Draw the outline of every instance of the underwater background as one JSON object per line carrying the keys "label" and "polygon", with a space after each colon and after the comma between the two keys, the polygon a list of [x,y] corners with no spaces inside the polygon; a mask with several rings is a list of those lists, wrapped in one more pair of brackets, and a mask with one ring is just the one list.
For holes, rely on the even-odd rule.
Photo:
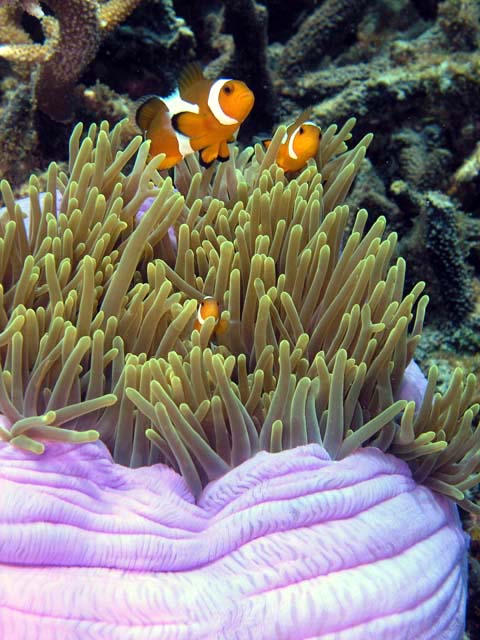
{"label": "underwater background", "polygon": [[[291,121],[306,108],[312,108],[310,119],[324,129],[356,117],[352,146],[370,132],[375,134],[346,202],[354,211],[365,206],[369,213],[369,228],[380,215],[387,218],[387,230],[399,233],[396,254],[407,260],[406,289],[423,279],[430,299],[422,337],[414,357],[424,372],[434,363],[439,369],[439,388],[445,390],[456,366],[477,375],[476,402],[480,397],[480,3],[475,0],[299,0],[295,2],[239,0],[220,1],[144,0],[117,2],[0,1],[0,83],[0,178],[9,180],[16,198],[27,196],[29,175],[38,174],[40,187],[46,186],[48,163],[67,164],[69,138],[75,123],[82,120],[86,128],[105,119],[112,126],[131,114],[137,99],[149,94],[170,95],[184,66],[193,61],[199,62],[208,78],[230,77],[245,81],[255,95],[255,105],[238,136],[240,146],[268,138],[279,124]],[[461,512],[464,527],[471,537],[466,638],[480,638],[480,516]],[[103,7],[102,21],[93,20],[94,12]],[[479,499],[478,487],[471,491],[471,500]],[[132,123],[130,137],[137,133]]]}

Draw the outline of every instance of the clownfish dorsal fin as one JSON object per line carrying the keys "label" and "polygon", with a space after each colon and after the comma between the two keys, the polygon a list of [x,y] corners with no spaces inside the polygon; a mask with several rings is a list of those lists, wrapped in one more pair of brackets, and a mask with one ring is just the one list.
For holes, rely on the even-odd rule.
{"label": "clownfish dorsal fin", "polygon": [[160,111],[168,112],[168,108],[162,99],[157,96],[151,95],[143,97],[136,105],[135,120],[138,127],[144,132],[148,130],[153,120]]}
{"label": "clownfish dorsal fin", "polygon": [[308,107],[310,108],[305,109],[296,119],[291,126],[292,126],[292,131],[294,131],[300,126],[310,119],[312,111],[312,107]]}
{"label": "clownfish dorsal fin", "polygon": [[201,67],[197,62],[191,62],[185,66],[181,73],[178,82],[178,86],[180,95],[184,100],[186,95],[188,95],[188,92],[191,86],[200,81],[206,80]]}

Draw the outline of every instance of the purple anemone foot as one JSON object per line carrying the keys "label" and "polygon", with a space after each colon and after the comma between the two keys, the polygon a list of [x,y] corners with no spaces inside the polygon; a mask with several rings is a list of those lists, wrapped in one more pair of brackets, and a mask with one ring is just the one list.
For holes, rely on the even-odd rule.
{"label": "purple anemone foot", "polygon": [[276,454],[260,453],[206,487],[196,502],[181,476],[161,464],[132,470],[114,463],[104,444],[98,443],[79,445],[47,443],[45,453],[39,457],[5,444],[0,445],[0,638],[20,640],[71,639],[144,640],[150,639],[361,640],[459,640],[464,627],[467,537],[460,527],[456,507],[451,501],[415,483],[405,463],[374,448],[361,449],[340,461],[332,461],[321,446],[313,444]]}

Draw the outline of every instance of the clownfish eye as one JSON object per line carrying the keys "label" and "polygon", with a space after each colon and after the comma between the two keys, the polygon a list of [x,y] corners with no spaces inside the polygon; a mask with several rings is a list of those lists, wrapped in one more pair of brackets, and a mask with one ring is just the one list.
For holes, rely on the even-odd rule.
{"label": "clownfish eye", "polygon": [[300,133],[298,134],[302,134],[304,133],[304,129],[303,126],[301,126],[298,131]]}
{"label": "clownfish eye", "polygon": [[231,84],[227,83],[222,88],[223,93],[227,94],[228,95],[232,93],[233,91],[233,87]]}

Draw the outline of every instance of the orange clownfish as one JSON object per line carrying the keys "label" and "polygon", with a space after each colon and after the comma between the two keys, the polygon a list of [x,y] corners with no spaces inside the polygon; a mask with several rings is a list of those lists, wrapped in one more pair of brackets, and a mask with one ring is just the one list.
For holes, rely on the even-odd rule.
{"label": "orange clownfish", "polygon": [[[303,168],[309,159],[315,156],[318,150],[322,134],[319,126],[307,119],[310,115],[310,110],[306,110],[292,123],[287,126],[287,130],[278,151],[276,162],[285,172],[290,171],[297,171]],[[270,144],[271,140],[268,140],[263,143],[267,149]]]}
{"label": "orange clownfish", "polygon": [[180,77],[177,90],[167,97],[148,96],[142,99],[136,111],[136,123],[147,139],[151,140],[150,154],[154,156],[163,153],[167,156],[159,168],[166,169],[174,166],[186,156],[200,150],[200,160],[203,165],[208,166],[216,160],[224,161],[229,159],[228,142],[234,141],[238,129],[250,112],[254,103],[254,95],[243,81],[222,78],[215,81],[207,80],[198,64],[192,63],[185,68]]}
{"label": "orange clownfish", "polygon": [[214,332],[217,336],[225,333],[228,328],[228,322],[220,318],[220,310],[218,302],[212,297],[206,297],[199,305],[196,320],[195,318],[194,329],[199,331],[207,318],[211,317],[215,317],[215,325]]}

